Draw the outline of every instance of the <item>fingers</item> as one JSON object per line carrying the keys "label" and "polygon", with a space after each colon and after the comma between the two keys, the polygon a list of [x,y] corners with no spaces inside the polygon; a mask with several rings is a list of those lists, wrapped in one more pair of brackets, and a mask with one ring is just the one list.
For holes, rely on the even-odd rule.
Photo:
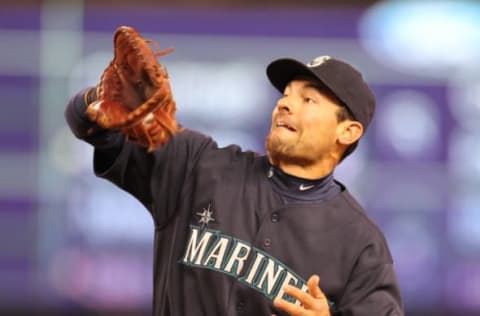
{"label": "fingers", "polygon": [[299,306],[282,299],[278,298],[273,301],[275,307],[286,312],[291,315],[301,315],[301,314],[303,310],[304,309]]}
{"label": "fingers", "polygon": [[307,308],[311,307],[314,303],[314,297],[308,293],[305,292],[294,286],[288,285],[284,288],[285,293],[298,300],[301,304],[302,305]]}
{"label": "fingers", "polygon": [[291,302],[278,298],[274,300],[274,305],[275,307],[288,313],[293,316],[310,315],[329,315],[329,309],[328,302],[324,294],[319,287],[319,281],[320,279],[318,275],[312,275],[307,282],[308,293],[303,291],[295,286],[287,285],[284,288],[284,292],[302,304],[300,305],[291,303]]}
{"label": "fingers", "polygon": [[315,298],[324,298],[324,295],[319,286],[319,283],[320,279],[318,275],[312,275],[307,282],[307,285],[309,289],[309,293]]}

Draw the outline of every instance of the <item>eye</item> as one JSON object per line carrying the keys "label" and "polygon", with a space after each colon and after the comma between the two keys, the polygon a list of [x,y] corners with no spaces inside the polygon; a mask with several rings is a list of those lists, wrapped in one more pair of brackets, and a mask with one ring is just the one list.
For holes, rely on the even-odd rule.
{"label": "eye", "polygon": [[305,103],[313,104],[317,103],[316,100],[310,97],[305,97],[304,100]]}

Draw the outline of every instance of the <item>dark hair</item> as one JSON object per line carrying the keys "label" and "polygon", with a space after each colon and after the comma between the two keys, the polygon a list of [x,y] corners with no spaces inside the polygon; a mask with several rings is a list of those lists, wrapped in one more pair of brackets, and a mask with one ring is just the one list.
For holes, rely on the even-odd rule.
{"label": "dark hair", "polygon": [[348,109],[348,108],[343,105],[340,102],[339,106],[340,104],[339,108],[336,113],[337,119],[337,120],[339,123],[344,121],[347,120],[355,120],[352,114]]}
{"label": "dark hair", "polygon": [[[338,123],[348,120],[355,120],[354,116],[353,115],[348,108],[341,103],[339,103],[339,107],[336,113]],[[340,163],[342,161],[355,150],[358,144],[358,139],[357,141],[347,147],[345,151],[343,153],[340,159]]]}

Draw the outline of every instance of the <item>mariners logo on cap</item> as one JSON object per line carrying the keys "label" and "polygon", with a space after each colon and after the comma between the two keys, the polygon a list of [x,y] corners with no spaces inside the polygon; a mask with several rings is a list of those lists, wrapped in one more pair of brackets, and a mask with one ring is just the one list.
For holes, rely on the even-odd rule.
{"label": "mariners logo on cap", "polygon": [[325,55],[323,56],[319,56],[315,58],[306,65],[309,67],[316,67],[320,65],[331,58],[330,56]]}

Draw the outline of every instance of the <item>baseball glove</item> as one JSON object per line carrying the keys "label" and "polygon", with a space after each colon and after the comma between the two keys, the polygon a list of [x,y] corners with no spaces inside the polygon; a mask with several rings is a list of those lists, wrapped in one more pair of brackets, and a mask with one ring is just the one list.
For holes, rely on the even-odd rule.
{"label": "baseball glove", "polygon": [[149,44],[156,43],[142,38],[136,30],[127,26],[121,26],[114,33],[114,58],[104,71],[96,88],[96,100],[88,105],[86,111],[87,116],[101,127],[107,129],[120,130],[126,135],[127,139],[145,146],[151,152],[168,141],[171,136],[179,130],[175,117],[176,106],[172,94],[166,69],[157,61],[157,57],[170,53],[174,49],[168,49],[164,51],[157,50],[153,51]]}

